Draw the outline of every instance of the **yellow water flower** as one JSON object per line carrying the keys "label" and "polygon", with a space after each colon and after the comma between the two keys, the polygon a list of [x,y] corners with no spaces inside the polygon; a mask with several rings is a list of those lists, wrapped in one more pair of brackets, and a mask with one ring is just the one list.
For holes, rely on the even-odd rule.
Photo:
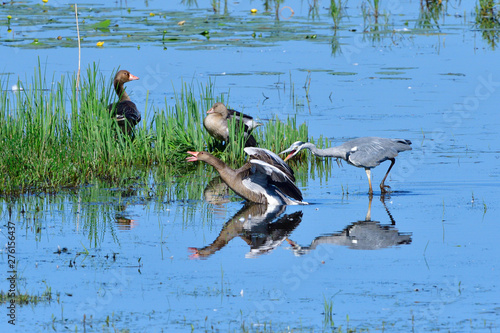
{"label": "yellow water flower", "polygon": [[153,17],[154,15],[155,17],[155,13],[151,12],[150,11],[149,16]]}
{"label": "yellow water flower", "polygon": [[253,12],[253,14],[257,13],[257,9],[254,8],[250,10],[252,14]]}
{"label": "yellow water flower", "polygon": [[9,15],[7,17],[9,20],[13,18],[11,17],[13,16]]}
{"label": "yellow water flower", "polygon": [[99,47],[102,47],[104,44],[104,42],[102,41],[100,41],[95,44]]}
{"label": "yellow water flower", "polygon": [[42,2],[47,3],[49,1],[47,0],[42,0]]}

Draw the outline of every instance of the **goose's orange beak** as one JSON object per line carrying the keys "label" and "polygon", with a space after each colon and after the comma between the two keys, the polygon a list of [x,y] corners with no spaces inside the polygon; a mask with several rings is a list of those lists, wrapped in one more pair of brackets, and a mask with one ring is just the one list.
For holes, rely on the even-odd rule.
{"label": "goose's orange beak", "polygon": [[200,259],[200,255],[198,249],[193,247],[189,247],[188,250],[190,253],[191,251],[191,255],[189,255],[189,259]]}
{"label": "goose's orange beak", "polygon": [[138,80],[139,80],[139,77],[135,76],[131,74],[129,76],[129,81]]}
{"label": "goose's orange beak", "polygon": [[188,162],[193,162],[198,161],[197,157],[199,153],[200,152],[197,152],[187,151],[188,154],[193,155],[186,158],[187,163]]}

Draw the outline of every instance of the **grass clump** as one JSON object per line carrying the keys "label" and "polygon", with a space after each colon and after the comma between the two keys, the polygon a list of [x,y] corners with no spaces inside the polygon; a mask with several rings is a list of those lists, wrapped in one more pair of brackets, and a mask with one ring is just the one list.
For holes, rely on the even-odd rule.
{"label": "grass clump", "polygon": [[[0,82],[0,111],[2,119],[0,123],[0,174],[0,194],[16,194],[43,191],[52,192],[62,188],[79,186],[99,181],[104,181],[114,186],[134,182],[146,181],[148,177],[165,175],[164,180],[197,168],[184,162],[186,150],[208,150],[232,166],[240,166],[246,157],[243,152],[244,142],[239,138],[224,146],[216,142],[203,128],[202,121],[205,113],[216,100],[224,101],[215,97],[213,84],[209,82],[196,88],[194,84],[184,84],[176,94],[174,106],[166,104],[164,109],[146,106],[143,112],[143,121],[137,125],[134,137],[123,135],[107,109],[107,105],[117,99],[112,87],[112,78],[105,78],[95,65],[88,68],[81,81],[78,90],[76,76],[53,78],[48,82],[39,64],[30,83],[17,81],[18,90],[13,91],[7,87],[7,79]],[[305,124],[298,126],[294,117],[283,121],[276,117],[254,132],[260,146],[278,152],[288,147],[290,143],[298,140],[307,141],[307,128]],[[236,131],[243,124],[232,124]]]}

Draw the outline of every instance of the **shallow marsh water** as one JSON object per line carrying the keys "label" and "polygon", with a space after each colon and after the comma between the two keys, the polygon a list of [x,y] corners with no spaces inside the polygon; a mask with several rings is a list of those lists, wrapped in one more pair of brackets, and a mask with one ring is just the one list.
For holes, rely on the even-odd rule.
{"label": "shallow marsh water", "polygon": [[[126,68],[142,79],[127,87],[138,106],[153,105],[173,104],[174,89],[180,89],[182,81],[206,83],[210,78],[219,92],[228,93],[230,105],[262,119],[296,114],[299,123],[306,121],[311,137],[328,136],[334,145],[359,136],[399,137],[412,140],[413,151],[401,153],[388,181],[395,192],[381,202],[378,191],[371,202],[371,222],[364,223],[370,203],[364,170],[329,162],[325,171],[313,170],[298,183],[309,205],[268,212],[246,207],[233,195],[215,203],[207,185],[214,175],[210,168],[175,184],[147,184],[131,189],[94,186],[48,195],[2,198],[2,233],[9,220],[17,224],[18,291],[40,296],[50,288],[52,299],[17,307],[17,330],[140,331],[329,331],[333,329],[406,332],[411,331],[494,332],[499,330],[498,210],[500,194],[499,101],[500,74],[497,51],[475,24],[474,4],[450,1],[436,23],[426,29],[418,25],[419,2],[407,1],[380,5],[388,15],[387,25],[367,25],[363,20],[361,2],[351,2],[336,32],[325,8],[329,3],[320,4],[318,18],[308,16],[309,4],[297,0],[283,3],[295,9],[294,17],[278,22],[259,4],[230,3],[226,19],[211,12],[208,0],[195,8],[152,1],[124,7],[111,3],[87,15],[92,24],[110,18],[113,24],[128,27],[121,37],[118,28],[100,32],[89,29],[82,51],[82,68],[95,60],[110,75],[117,67]],[[10,74],[6,80],[30,77],[39,57],[47,73],[66,74],[76,71],[78,50],[68,41],[67,47],[56,46],[56,35],[75,36],[69,8],[65,14],[53,13],[54,22],[30,23],[32,30],[23,28],[24,39],[13,43],[5,25],[0,36],[1,72]],[[388,165],[383,164],[372,171],[377,185]],[[130,42],[123,35],[149,31],[150,40],[143,36]],[[177,38],[164,47],[161,33],[165,29]],[[24,47],[35,38],[55,48]],[[206,249],[204,258],[196,258],[190,248]],[[2,21],[13,10],[7,5],[0,7]],[[7,254],[2,252],[2,274],[6,273]],[[3,317],[0,331],[13,329]],[[247,225],[249,211],[257,225]],[[260,10],[254,17],[249,12],[251,6]],[[106,42],[100,49],[94,45],[99,39]],[[303,86],[311,78],[307,97]],[[228,243],[216,241],[221,232]],[[19,29],[13,16],[11,30]],[[210,39],[198,34],[208,29]],[[183,31],[176,23],[186,19]]]}

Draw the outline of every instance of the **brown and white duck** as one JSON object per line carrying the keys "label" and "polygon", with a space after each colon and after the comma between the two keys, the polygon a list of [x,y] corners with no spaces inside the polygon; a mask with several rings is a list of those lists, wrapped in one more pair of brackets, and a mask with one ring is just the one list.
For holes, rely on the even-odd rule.
{"label": "brown and white duck", "polygon": [[128,70],[121,70],[116,73],[113,84],[115,91],[119,98],[118,103],[113,103],[108,106],[108,109],[115,118],[123,132],[129,134],[132,132],[134,126],[141,121],[141,116],[135,104],[131,100],[124,88],[124,84],[131,81],[140,79],[138,77],[133,75]]}
{"label": "brown and white duck", "polygon": [[234,170],[219,159],[207,152],[195,152],[187,151],[191,156],[185,159],[189,162],[202,161],[213,166],[219,173],[222,179],[235,193],[249,201],[262,204],[275,205],[289,205],[308,204],[303,201],[302,193],[295,184],[295,179],[293,171],[278,155],[266,149],[261,148],[247,147],[244,150],[250,157],[248,162],[238,169]]}
{"label": "brown and white duck", "polygon": [[253,129],[263,124],[255,121],[252,117],[232,109],[228,109],[223,103],[217,102],[207,112],[208,115],[205,117],[203,122],[204,126],[211,136],[218,140],[228,142],[229,138],[229,129],[228,120],[234,119],[237,121],[242,121],[244,125],[244,135],[246,139],[245,147],[253,147],[257,146],[257,142],[251,133]]}

